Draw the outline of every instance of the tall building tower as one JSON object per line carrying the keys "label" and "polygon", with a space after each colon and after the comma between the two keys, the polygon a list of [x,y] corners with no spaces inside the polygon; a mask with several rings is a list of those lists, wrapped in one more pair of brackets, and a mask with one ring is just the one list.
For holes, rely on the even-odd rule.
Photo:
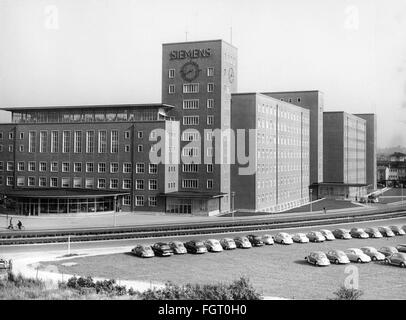
{"label": "tall building tower", "polygon": [[[181,159],[180,169],[178,198],[170,200],[179,202],[187,201],[193,196],[195,200],[199,195],[209,197],[217,197],[221,199],[218,210],[209,210],[211,214],[228,211],[230,207],[230,165],[224,162],[218,163],[214,157],[219,153],[223,159],[230,147],[226,139],[213,139],[213,133],[208,132],[217,129],[225,130],[231,127],[231,93],[237,92],[237,48],[221,40],[213,40],[211,41],[201,41],[163,44],[162,67],[162,102],[171,104],[175,107],[171,112],[172,116],[180,121],[181,141],[181,157],[194,157],[192,163],[183,163]],[[208,148],[204,149],[203,146],[209,144]]]}

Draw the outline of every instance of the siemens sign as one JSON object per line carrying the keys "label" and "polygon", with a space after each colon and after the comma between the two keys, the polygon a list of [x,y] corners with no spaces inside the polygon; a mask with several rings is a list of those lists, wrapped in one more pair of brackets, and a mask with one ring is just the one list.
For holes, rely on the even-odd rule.
{"label": "siemens sign", "polygon": [[201,49],[181,50],[174,50],[169,53],[170,59],[171,60],[178,60],[190,58],[189,59],[203,58],[210,57],[212,53],[211,48],[207,48],[205,49]]}

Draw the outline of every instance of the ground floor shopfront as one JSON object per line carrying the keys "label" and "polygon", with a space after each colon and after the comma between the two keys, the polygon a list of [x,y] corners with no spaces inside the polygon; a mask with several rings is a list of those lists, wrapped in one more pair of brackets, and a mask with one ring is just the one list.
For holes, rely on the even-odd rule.
{"label": "ground floor shopfront", "polygon": [[321,183],[310,187],[316,189],[317,197],[320,198],[339,199],[343,199],[358,200],[367,195],[367,184],[354,184],[332,183]]}

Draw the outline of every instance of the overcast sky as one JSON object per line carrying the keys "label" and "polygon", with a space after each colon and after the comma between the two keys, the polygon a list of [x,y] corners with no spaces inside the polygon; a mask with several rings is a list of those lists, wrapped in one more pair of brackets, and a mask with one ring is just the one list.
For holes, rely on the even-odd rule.
{"label": "overcast sky", "polygon": [[[140,1],[136,0],[0,0],[0,107],[19,106],[132,103],[161,102],[161,43],[182,41],[190,40],[224,39],[239,48],[238,92],[266,91],[319,90],[325,93],[325,111],[342,110],[355,113],[375,112],[378,116],[378,147],[406,145],[406,0],[400,0],[328,0],[253,0],[249,1],[229,0],[171,0]],[[0,112],[0,122],[9,121],[8,113]]]}

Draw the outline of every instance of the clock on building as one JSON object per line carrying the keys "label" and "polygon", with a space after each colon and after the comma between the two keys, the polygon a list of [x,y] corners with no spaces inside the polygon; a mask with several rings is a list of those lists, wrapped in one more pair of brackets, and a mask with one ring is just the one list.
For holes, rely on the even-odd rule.
{"label": "clock on building", "polygon": [[196,62],[192,61],[189,61],[183,65],[180,71],[181,76],[185,81],[189,81],[189,82],[194,80],[198,77],[201,70],[200,71],[199,66]]}

